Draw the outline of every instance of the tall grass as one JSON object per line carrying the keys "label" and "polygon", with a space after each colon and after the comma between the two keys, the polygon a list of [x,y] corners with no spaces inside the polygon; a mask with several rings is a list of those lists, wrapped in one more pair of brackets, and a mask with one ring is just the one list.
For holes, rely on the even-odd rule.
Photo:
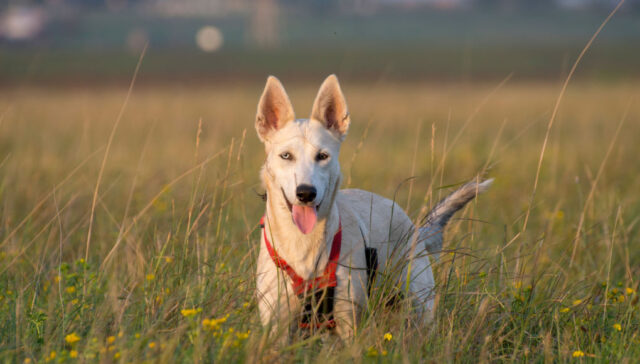
{"label": "tall grass", "polygon": [[[325,333],[281,344],[259,324],[254,295],[254,272],[259,240],[258,221],[264,209],[257,173],[265,153],[252,131],[255,107],[262,85],[134,89],[112,141],[98,190],[96,184],[112,127],[126,96],[126,90],[28,89],[1,92],[0,101],[0,358],[5,361],[235,361],[320,361],[324,360],[381,361],[631,361],[640,356],[640,323],[637,298],[640,252],[637,246],[640,209],[638,144],[640,107],[632,102],[638,83],[613,84],[581,82],[568,87],[549,136],[533,205],[529,205],[541,147],[558,90],[556,85],[509,82],[498,88],[493,84],[423,85],[343,85],[354,123],[340,155],[346,184],[395,198],[416,219],[453,185],[484,172],[497,180],[492,188],[457,216],[445,233],[445,251],[434,267],[438,287],[434,322],[426,326],[407,321],[408,309],[388,310],[372,303],[353,342],[343,343]],[[310,110],[316,86],[287,85],[300,118]],[[91,246],[84,257],[92,217]],[[530,207],[526,231],[522,226]]]}

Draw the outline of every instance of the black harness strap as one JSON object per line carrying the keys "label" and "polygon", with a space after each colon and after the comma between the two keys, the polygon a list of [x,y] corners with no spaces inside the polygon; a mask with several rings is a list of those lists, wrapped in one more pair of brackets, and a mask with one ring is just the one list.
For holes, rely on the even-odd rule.
{"label": "black harness strap", "polygon": [[[314,327],[314,321],[321,322],[327,322],[334,319],[333,315],[335,287],[327,287],[327,288],[313,292],[313,294],[301,295],[299,297],[304,300],[304,308],[302,313],[301,322],[303,327]],[[371,297],[372,290],[378,267],[378,260],[377,249],[365,247],[365,256],[367,267],[367,294]]]}
{"label": "black harness strap", "polygon": [[[301,327],[306,328],[316,328],[318,323],[333,322],[334,318],[333,314],[334,306],[334,297],[335,287],[328,287],[316,291],[311,294],[301,295],[298,297],[304,300],[304,306],[301,319]],[[333,328],[329,326],[328,328]]]}
{"label": "black harness strap", "polygon": [[367,282],[368,296],[371,296],[372,289],[378,266],[378,260],[377,249],[368,247],[365,247],[365,255],[367,267]]}

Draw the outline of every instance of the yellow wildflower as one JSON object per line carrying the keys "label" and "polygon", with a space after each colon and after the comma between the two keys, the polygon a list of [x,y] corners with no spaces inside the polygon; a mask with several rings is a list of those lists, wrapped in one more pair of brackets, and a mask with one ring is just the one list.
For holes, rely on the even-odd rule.
{"label": "yellow wildflower", "polygon": [[70,286],[66,288],[66,292],[71,294],[75,292],[76,290],[75,286]]}
{"label": "yellow wildflower", "polygon": [[182,316],[186,317],[190,317],[195,315],[200,312],[201,312],[201,308],[193,308],[189,309],[182,309],[181,312]]}
{"label": "yellow wildflower", "polygon": [[368,348],[366,355],[370,357],[374,357],[378,356],[378,352],[373,346]]}
{"label": "yellow wildflower", "polygon": [[236,333],[236,337],[241,340],[244,340],[248,338],[250,333],[250,330],[249,330],[245,333],[240,332]]}
{"label": "yellow wildflower", "polygon": [[23,362],[24,364],[28,364],[31,363],[31,359],[29,358],[25,358]]}
{"label": "yellow wildflower", "polygon": [[116,360],[119,359],[121,357],[121,353],[120,352],[116,352],[113,357],[115,361]]}
{"label": "yellow wildflower", "polygon": [[115,350],[115,345],[110,345],[107,349],[107,351],[111,352],[111,351]]}
{"label": "yellow wildflower", "polygon": [[169,256],[165,257],[165,262],[167,263],[171,263],[173,262],[173,258]]}
{"label": "yellow wildflower", "polygon": [[202,322],[203,328],[207,329],[212,331],[217,330],[220,328],[220,324],[226,322],[229,316],[227,313],[227,315],[221,318],[217,319],[204,319]]}
{"label": "yellow wildflower", "polygon": [[249,307],[250,303],[248,302],[244,302],[243,304],[243,308],[245,308]]}
{"label": "yellow wildflower", "polygon": [[635,293],[635,290],[629,287],[627,288],[626,289],[626,293],[627,295],[631,295]]}
{"label": "yellow wildflower", "polygon": [[146,276],[146,280],[149,281],[151,281],[155,279],[155,275],[153,274],[147,274]]}
{"label": "yellow wildflower", "polygon": [[68,344],[72,345],[77,342],[81,340],[81,338],[74,333],[72,333],[65,336],[65,340]]}
{"label": "yellow wildflower", "polygon": [[74,299],[70,302],[74,305],[78,304],[79,300],[76,298],[77,299]]}
{"label": "yellow wildflower", "polygon": [[584,352],[580,350],[575,350],[577,351],[574,351],[572,355],[574,358],[578,358],[586,356]]}
{"label": "yellow wildflower", "polygon": [[391,341],[393,337],[391,333],[389,332],[388,332],[384,334],[384,340],[389,341]]}
{"label": "yellow wildflower", "polygon": [[148,345],[148,347],[151,349],[155,348],[156,344],[156,343],[152,341],[152,343],[151,341]]}
{"label": "yellow wildflower", "polygon": [[77,358],[78,356],[78,352],[75,350],[71,350],[69,353],[70,358]]}
{"label": "yellow wildflower", "polygon": [[580,305],[582,302],[582,300],[580,299],[576,299],[578,300],[574,300],[573,303],[574,306]]}
{"label": "yellow wildflower", "polygon": [[621,331],[622,331],[622,326],[619,324],[617,323],[613,325],[614,330]]}
{"label": "yellow wildflower", "polygon": [[110,336],[108,337],[107,338],[107,343],[111,344],[115,342],[116,339],[115,336]]}
{"label": "yellow wildflower", "polygon": [[62,276],[58,275],[54,278],[55,283],[59,283],[61,281],[61,277]]}
{"label": "yellow wildflower", "polygon": [[141,337],[140,333],[135,333],[134,337],[137,339]]}
{"label": "yellow wildflower", "polygon": [[388,353],[388,351],[383,349],[381,352],[382,357],[383,356],[386,356]]}
{"label": "yellow wildflower", "polygon": [[566,313],[570,311],[570,308],[566,307],[561,309],[560,310],[561,313]]}

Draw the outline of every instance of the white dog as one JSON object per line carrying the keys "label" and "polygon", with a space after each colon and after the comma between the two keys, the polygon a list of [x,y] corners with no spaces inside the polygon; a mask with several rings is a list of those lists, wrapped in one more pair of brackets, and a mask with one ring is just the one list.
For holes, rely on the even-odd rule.
{"label": "white dog", "polygon": [[299,328],[315,329],[322,328],[334,330],[344,339],[353,335],[372,288],[379,286],[382,279],[375,279],[375,272],[400,266],[394,278],[399,287],[408,287],[405,296],[413,301],[413,307],[422,318],[429,319],[433,303],[434,279],[426,249],[435,256],[442,248],[442,229],[453,214],[490,185],[491,180],[467,183],[440,202],[427,216],[425,224],[417,229],[402,209],[392,201],[370,192],[354,189],[340,190],[341,176],[338,154],[350,124],[350,117],[345,99],[335,75],[331,75],[323,83],[315,100],[309,119],[295,119],[293,108],[281,83],[274,77],[269,77],[259,103],[255,124],[259,137],[265,146],[267,157],[260,174],[266,193],[266,212],[262,220],[261,243],[257,266],[257,294],[262,325],[289,330]]}

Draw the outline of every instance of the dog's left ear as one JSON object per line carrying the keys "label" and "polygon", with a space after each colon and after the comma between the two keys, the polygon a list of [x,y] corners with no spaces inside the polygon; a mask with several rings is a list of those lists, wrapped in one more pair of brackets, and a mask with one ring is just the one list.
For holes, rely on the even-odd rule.
{"label": "dog's left ear", "polygon": [[312,109],[311,118],[323,123],[327,129],[332,130],[338,133],[340,139],[344,139],[348,130],[350,123],[350,117],[345,99],[336,76],[332,74],[326,78],[321,86],[317,95]]}

